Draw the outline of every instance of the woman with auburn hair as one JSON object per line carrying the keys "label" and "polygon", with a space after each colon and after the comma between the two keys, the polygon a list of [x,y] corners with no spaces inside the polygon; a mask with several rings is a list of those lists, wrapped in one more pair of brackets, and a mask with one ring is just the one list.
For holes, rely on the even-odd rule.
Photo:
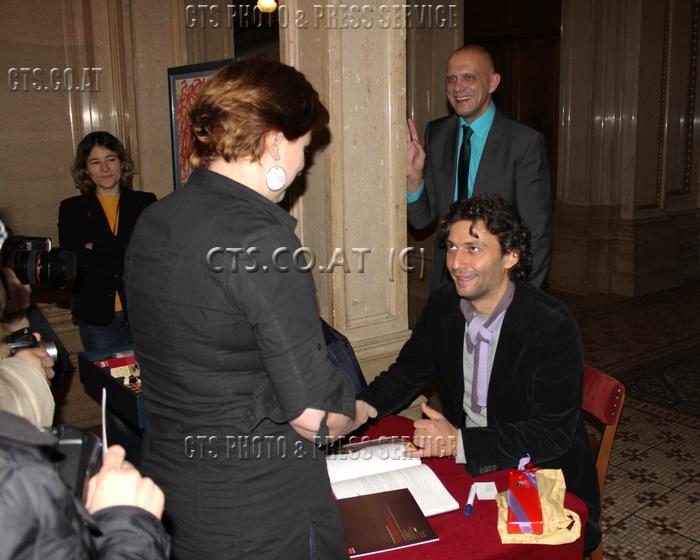
{"label": "woman with auburn hair", "polygon": [[[82,194],[63,200],[60,205],[58,227],[60,245],[76,254],[77,275],[73,290],[72,305],[73,320],[77,324],[84,350],[89,351],[131,345],[132,338],[127,318],[122,279],[124,255],[135,225],[142,211],[157,199],[153,193],[132,190],[133,162],[121,142],[113,135],[103,130],[87,134],[78,144],[71,170],[75,186]],[[133,428],[128,426],[108,410],[109,433],[112,441],[125,447],[128,460],[137,466],[139,462],[140,434]]]}
{"label": "woman with auburn hair", "polygon": [[292,67],[273,61],[253,60],[234,63],[219,70],[205,85],[190,115],[193,146],[191,161],[195,169],[185,186],[147,210],[136,228],[126,259],[126,289],[133,307],[132,322],[136,353],[141,367],[148,424],[144,436],[142,469],[162,487],[166,495],[166,523],[173,537],[173,557],[178,560],[206,558],[333,559],[347,556],[339,514],[333,500],[322,450],[314,444],[314,438],[340,435],[350,430],[356,410],[352,380],[330,364],[320,324],[313,280],[301,259],[292,257],[301,245],[294,232],[296,222],[279,204],[291,182],[304,170],[305,154],[313,133],[326,127],[328,114],[310,83]]}

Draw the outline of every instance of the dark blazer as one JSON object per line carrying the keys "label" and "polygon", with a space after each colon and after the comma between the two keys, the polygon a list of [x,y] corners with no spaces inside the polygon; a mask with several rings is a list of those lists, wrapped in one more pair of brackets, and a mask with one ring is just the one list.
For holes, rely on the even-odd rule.
{"label": "dark blazer", "polygon": [[[347,558],[341,520],[333,500],[323,453],[296,433],[288,423],[309,407],[353,416],[355,405],[353,381],[329,361],[319,318],[312,275],[293,264],[292,256],[301,245],[294,232],[296,222],[287,211],[250,188],[214,172],[196,168],[185,186],[147,209],[137,225],[125,258],[125,284],[130,304],[131,325],[143,381],[145,410],[148,418],[142,452],[142,471],[161,485],[167,495],[166,516],[173,534],[173,558],[308,558],[309,530],[313,528],[318,558]],[[218,457],[183,454],[183,446],[194,434],[208,434],[221,444]],[[252,442],[277,442],[262,448]],[[240,255],[226,251],[250,249]]]}
{"label": "dark blazer", "polygon": [[[76,254],[78,271],[73,294],[72,312],[75,320],[91,325],[106,326],[113,322],[115,292],[119,292],[124,308],[126,304],[122,283],[123,265],[125,251],[137,220],[144,209],[157,200],[153,193],[128,190],[122,190],[119,203],[119,222],[116,236],[112,235],[107,219],[96,195],[80,195],[63,200],[60,205],[58,229],[60,245]],[[87,242],[93,242],[92,250],[84,248]]]}
{"label": "dark blazer", "polygon": [[[541,286],[548,272],[552,232],[550,179],[543,134],[508,118],[497,110],[486,141],[474,185],[474,194],[493,193],[501,195],[516,208],[532,234],[533,265],[529,280],[535,286]],[[424,135],[424,146],[426,153],[426,162],[423,175],[425,191],[418,200],[408,205],[408,218],[412,228],[423,229],[444,216],[453,201],[456,169],[457,145],[459,137],[460,120],[456,113],[446,117],[429,122]],[[444,280],[443,275],[445,268],[445,248],[436,238],[433,264],[432,289],[436,288]]]}
{"label": "dark blazer", "polygon": [[[503,321],[492,368],[487,397],[487,428],[461,428],[467,469],[473,476],[498,469],[515,468],[520,458],[529,452],[533,464],[546,468],[561,468],[564,473],[567,489],[585,501],[591,514],[586,533],[586,550],[593,548],[601,538],[598,523],[600,509],[597,476],[593,455],[580,412],[583,392],[583,353],[577,324],[562,304],[527,283],[519,283]],[[464,320],[454,286],[446,284],[432,294],[410,338],[389,370],[375,379],[358,397],[376,407],[381,417],[409,403],[424,386],[435,379],[438,383],[445,417],[455,426],[465,426],[463,360]]]}

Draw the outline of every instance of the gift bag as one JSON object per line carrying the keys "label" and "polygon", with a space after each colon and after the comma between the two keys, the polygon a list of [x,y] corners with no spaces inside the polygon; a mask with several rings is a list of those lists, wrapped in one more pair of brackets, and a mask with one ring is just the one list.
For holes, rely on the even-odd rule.
{"label": "gift bag", "polygon": [[543,521],[542,534],[514,534],[508,533],[508,499],[506,491],[497,495],[498,513],[498,529],[502,543],[507,544],[515,543],[550,544],[564,544],[573,542],[578,539],[581,534],[581,522],[578,514],[564,507],[564,498],[566,490],[564,478],[561,469],[541,469],[535,472],[537,489],[539,494]]}

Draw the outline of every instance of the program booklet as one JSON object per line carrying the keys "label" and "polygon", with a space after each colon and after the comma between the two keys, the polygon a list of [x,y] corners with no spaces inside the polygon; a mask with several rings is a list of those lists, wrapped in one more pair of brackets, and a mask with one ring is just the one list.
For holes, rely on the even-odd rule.
{"label": "program booklet", "polygon": [[424,516],[409,490],[401,489],[336,500],[344,525],[349,556],[353,558],[406,547],[437,541],[438,538]]}
{"label": "program booklet", "polygon": [[129,350],[127,351],[119,352],[99,357],[94,362],[97,367],[114,369],[115,368],[132,365],[136,363],[136,359],[133,350]]}
{"label": "program booklet", "polygon": [[459,505],[440,481],[433,471],[418,458],[405,458],[404,451],[413,444],[406,438],[383,438],[342,446],[337,452],[327,455],[326,459],[330,481],[335,497],[339,500],[352,497],[369,495],[391,490],[408,489],[425,516],[430,516],[458,509]]}

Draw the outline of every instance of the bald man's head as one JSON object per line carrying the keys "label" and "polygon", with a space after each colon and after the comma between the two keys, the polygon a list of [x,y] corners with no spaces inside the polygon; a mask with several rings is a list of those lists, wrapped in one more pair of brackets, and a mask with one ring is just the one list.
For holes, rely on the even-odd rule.
{"label": "bald man's head", "polygon": [[466,45],[453,52],[448,59],[447,64],[446,81],[447,97],[455,112],[469,122],[479,117],[487,110],[491,103],[491,95],[496,89],[500,82],[500,75],[495,72],[493,60],[490,54],[482,47],[478,45]]}
{"label": "bald man's head", "polygon": [[482,46],[475,44],[469,44],[461,47],[452,52],[448,58],[448,64],[451,57],[459,53],[470,53],[475,56],[481,57],[483,62],[490,73],[495,73],[495,66],[493,58],[489,52]]}

